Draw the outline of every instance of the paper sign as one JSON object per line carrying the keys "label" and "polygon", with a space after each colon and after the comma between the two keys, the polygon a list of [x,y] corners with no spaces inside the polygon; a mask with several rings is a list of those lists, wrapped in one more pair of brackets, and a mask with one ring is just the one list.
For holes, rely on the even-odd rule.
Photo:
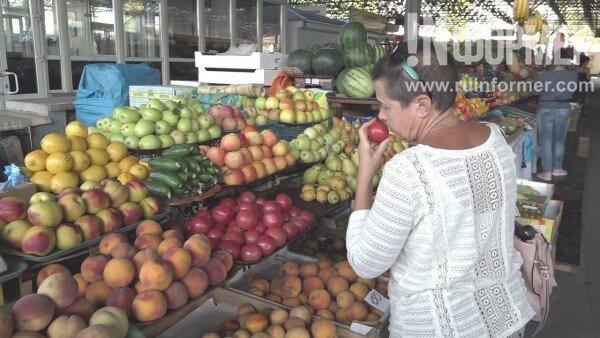
{"label": "paper sign", "polygon": [[368,335],[371,330],[373,330],[373,327],[369,326],[359,323],[353,322],[350,327],[351,331],[356,332],[362,335]]}
{"label": "paper sign", "polygon": [[386,312],[388,311],[390,305],[389,300],[374,289],[373,288],[366,296],[364,300],[370,305],[385,313]]}
{"label": "paper sign", "polygon": [[318,85],[320,82],[320,80],[316,78],[313,78],[312,80],[312,84]]}

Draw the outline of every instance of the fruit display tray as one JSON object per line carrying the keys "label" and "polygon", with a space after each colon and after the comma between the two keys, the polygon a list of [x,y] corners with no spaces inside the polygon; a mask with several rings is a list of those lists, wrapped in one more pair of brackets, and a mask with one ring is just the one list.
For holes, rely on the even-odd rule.
{"label": "fruit display tray", "polygon": [[0,274],[0,284],[9,280],[20,277],[21,273],[27,269],[28,265],[22,260],[12,256],[6,255],[1,258],[7,263],[7,270],[1,273]]}
{"label": "fruit display tray", "polygon": [[[24,253],[23,251],[8,247],[4,245],[0,246],[0,253],[20,257],[25,260],[39,263],[52,261],[72,253],[95,246],[97,246],[104,236],[113,233],[120,233],[124,234],[136,229],[141,222],[141,221],[122,228],[110,233],[104,234],[100,236],[81,243],[67,249],[61,250],[56,250],[56,249],[46,256],[40,256]],[[167,221],[169,217],[170,211],[168,208],[166,211],[156,216],[148,219],[163,223]]]}

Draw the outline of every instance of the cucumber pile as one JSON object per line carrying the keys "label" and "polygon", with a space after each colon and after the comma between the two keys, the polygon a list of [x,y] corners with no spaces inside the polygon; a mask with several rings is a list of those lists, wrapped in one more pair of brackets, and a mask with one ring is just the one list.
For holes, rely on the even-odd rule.
{"label": "cucumber pile", "polygon": [[162,156],[152,157],[148,163],[151,169],[150,177],[145,183],[150,193],[156,197],[170,199],[179,199],[190,196],[197,195],[209,189],[220,181],[221,177],[221,170],[206,157],[200,154],[198,147],[196,145],[180,144],[163,151]]}

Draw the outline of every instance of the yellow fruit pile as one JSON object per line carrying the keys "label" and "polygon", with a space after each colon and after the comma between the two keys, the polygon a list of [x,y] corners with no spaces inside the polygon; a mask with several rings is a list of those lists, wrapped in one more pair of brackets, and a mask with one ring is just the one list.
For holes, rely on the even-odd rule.
{"label": "yellow fruit pile", "polygon": [[86,125],[78,121],[73,121],[67,125],[65,132],[66,136],[56,133],[47,134],[41,141],[41,150],[35,150],[26,155],[24,160],[25,172],[32,183],[36,184],[38,191],[59,193],[66,187],[76,187],[88,181],[99,182],[108,178],[116,178],[124,184],[132,179],[146,180],[148,176],[148,168],[134,156],[127,156],[127,147],[121,142],[110,142],[104,135],[97,133],[89,134]]}

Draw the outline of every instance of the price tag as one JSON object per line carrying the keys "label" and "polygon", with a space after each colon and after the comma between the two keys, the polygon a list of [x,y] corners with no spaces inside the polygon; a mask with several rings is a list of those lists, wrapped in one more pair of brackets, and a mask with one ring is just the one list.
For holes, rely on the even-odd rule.
{"label": "price tag", "polygon": [[385,313],[386,312],[388,311],[390,304],[388,299],[383,296],[378,292],[374,289],[373,288],[366,296],[364,300],[370,305]]}
{"label": "price tag", "polygon": [[312,84],[318,85],[320,82],[321,81],[317,78],[313,78],[312,80]]}

